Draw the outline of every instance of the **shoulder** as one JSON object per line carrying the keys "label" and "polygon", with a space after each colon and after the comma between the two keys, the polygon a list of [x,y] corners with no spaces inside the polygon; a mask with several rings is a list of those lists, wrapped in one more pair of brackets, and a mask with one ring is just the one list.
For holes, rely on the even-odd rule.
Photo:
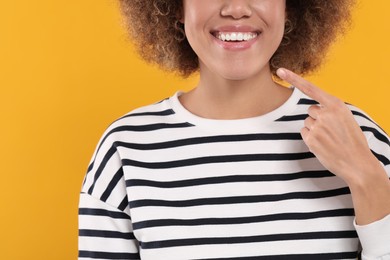
{"label": "shoulder", "polygon": [[169,97],[155,103],[139,107],[130,111],[116,119],[109,124],[103,134],[103,138],[114,140],[120,139],[121,132],[139,132],[145,130],[150,126],[156,124],[164,123],[168,118],[174,114],[174,111],[170,108],[169,103]]}
{"label": "shoulder", "polygon": [[180,129],[187,128],[194,125],[190,124],[177,115],[172,107],[172,97],[168,97],[158,102],[137,108],[125,114],[114,121],[106,128],[101,139],[100,143],[105,142],[115,146],[121,142],[146,141],[150,141],[151,138],[155,139],[160,136],[168,134],[174,134],[175,129]]}
{"label": "shoulder", "polygon": [[125,141],[130,138],[132,139],[137,138],[136,133],[141,133],[153,127],[153,125],[160,124],[174,112],[169,108],[168,97],[158,102],[140,107],[133,110],[116,119],[105,128],[96,146],[92,159],[93,161],[97,155],[101,155],[110,154],[116,151],[118,143]]}
{"label": "shoulder", "polygon": [[370,147],[371,151],[384,166],[390,178],[390,139],[388,135],[383,128],[382,128],[365,112],[361,109],[351,104],[347,104],[352,113],[360,127],[367,139],[369,147]]}
{"label": "shoulder", "polygon": [[169,97],[158,102],[140,107],[133,110],[125,114],[114,121],[109,125],[108,129],[114,128],[119,126],[131,124],[137,124],[141,122],[153,122],[153,116],[155,119],[174,114],[173,110],[169,107]]}
{"label": "shoulder", "polygon": [[354,117],[357,122],[361,128],[363,132],[368,133],[368,138],[370,138],[374,136],[381,139],[390,145],[389,139],[387,133],[370,115],[360,108],[354,105],[347,103],[345,103],[350,110]]}

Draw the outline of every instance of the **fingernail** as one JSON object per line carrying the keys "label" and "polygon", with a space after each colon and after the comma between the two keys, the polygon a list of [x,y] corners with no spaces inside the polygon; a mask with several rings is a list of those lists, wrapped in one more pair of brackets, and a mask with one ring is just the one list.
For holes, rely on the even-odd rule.
{"label": "fingernail", "polygon": [[277,74],[280,78],[284,78],[286,75],[286,71],[283,69],[279,68],[276,72]]}

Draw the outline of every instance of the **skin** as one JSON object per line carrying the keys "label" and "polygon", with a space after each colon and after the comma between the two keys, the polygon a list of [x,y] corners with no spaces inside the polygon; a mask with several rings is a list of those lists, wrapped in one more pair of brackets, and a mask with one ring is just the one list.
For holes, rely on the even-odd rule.
{"label": "skin", "polygon": [[[269,60],[279,46],[283,36],[285,20],[285,0],[194,0],[183,0],[183,12],[181,20],[184,24],[187,38],[199,58],[200,68],[200,82],[194,90],[181,96],[180,100],[185,107],[193,113],[201,117],[219,119],[233,119],[257,116],[271,111],[283,104],[291,94],[291,90],[277,84],[273,81],[269,65]],[[228,51],[215,44],[210,32],[211,30],[226,25],[250,25],[263,31],[261,37],[249,50],[241,51]],[[272,99],[266,98],[269,96],[276,97]]]}
{"label": "skin", "polygon": [[[270,70],[269,61],[281,42],[285,23],[285,0],[183,0],[183,10],[181,22],[184,23],[187,39],[199,58],[200,78],[198,85],[191,91],[180,96],[180,101],[185,108],[201,117],[213,119],[239,119],[263,115],[279,107],[290,97],[292,90],[275,83]],[[371,152],[366,139],[348,107],[339,99],[328,94],[294,73],[285,69],[278,69],[278,76],[321,104],[312,106],[308,110],[309,115],[301,132],[303,140],[310,149],[327,169],[345,181],[350,188],[355,210],[357,224],[365,225],[381,219],[390,213],[390,181],[382,165]],[[210,34],[211,30],[220,26],[237,25],[251,25],[262,30],[261,38],[249,49],[242,51],[233,51],[227,50],[216,44]]]}

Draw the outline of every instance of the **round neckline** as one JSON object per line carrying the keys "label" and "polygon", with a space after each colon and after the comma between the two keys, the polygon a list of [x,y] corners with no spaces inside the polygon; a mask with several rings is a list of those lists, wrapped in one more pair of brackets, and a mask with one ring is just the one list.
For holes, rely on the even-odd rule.
{"label": "round neckline", "polygon": [[168,99],[168,101],[172,109],[179,118],[193,125],[209,131],[226,132],[235,132],[240,131],[248,132],[257,131],[285,115],[291,113],[295,108],[303,93],[293,86],[289,87],[294,89],[290,96],[284,103],[274,110],[262,115],[253,117],[238,119],[213,119],[201,117],[194,114],[185,108],[180,101],[179,96],[185,92],[180,90]]}

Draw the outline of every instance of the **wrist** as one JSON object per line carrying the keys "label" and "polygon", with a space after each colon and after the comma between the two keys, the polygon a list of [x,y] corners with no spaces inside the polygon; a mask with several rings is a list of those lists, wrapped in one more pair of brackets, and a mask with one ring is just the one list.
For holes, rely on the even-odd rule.
{"label": "wrist", "polygon": [[357,225],[366,225],[381,219],[390,213],[390,181],[384,168],[378,160],[374,157],[376,161],[372,162],[368,159],[365,167],[359,168],[351,178],[346,181],[350,189],[355,210],[356,219]]}
{"label": "wrist", "polygon": [[359,163],[355,163],[352,167],[347,167],[349,168],[343,176],[347,176],[343,179],[348,185],[352,189],[361,190],[365,190],[370,187],[375,187],[381,183],[383,184],[384,181],[389,180],[389,178],[384,168],[378,159],[372,154],[368,156],[364,156],[365,160],[360,160]]}

